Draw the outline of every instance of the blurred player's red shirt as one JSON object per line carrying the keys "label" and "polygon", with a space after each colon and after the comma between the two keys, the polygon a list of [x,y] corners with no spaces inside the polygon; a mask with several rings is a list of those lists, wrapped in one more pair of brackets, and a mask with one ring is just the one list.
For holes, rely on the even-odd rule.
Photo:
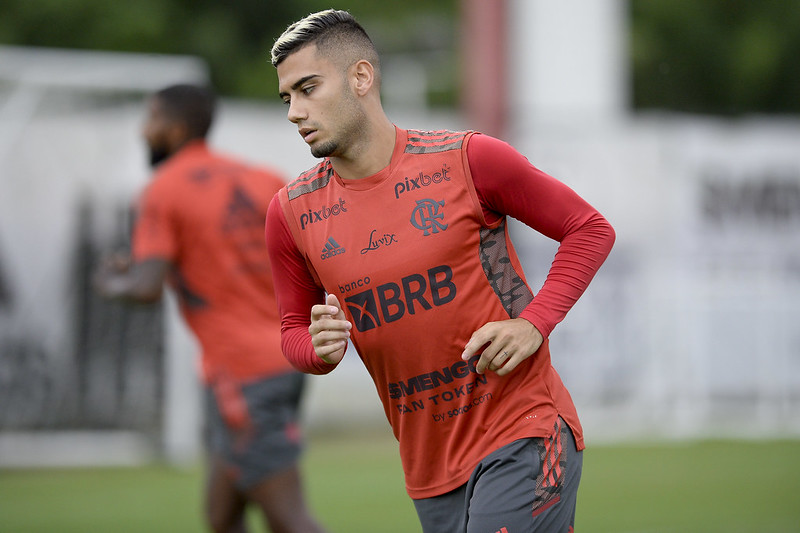
{"label": "blurred player's red shirt", "polygon": [[280,324],[263,230],[267,207],[275,192],[285,184],[276,173],[248,166],[213,152],[202,142],[193,142],[161,164],[141,198],[133,238],[133,254],[136,262],[158,257],[174,264],[170,283],[178,295],[182,314],[202,345],[202,377],[208,382],[222,378],[247,381],[291,370],[280,349]]}

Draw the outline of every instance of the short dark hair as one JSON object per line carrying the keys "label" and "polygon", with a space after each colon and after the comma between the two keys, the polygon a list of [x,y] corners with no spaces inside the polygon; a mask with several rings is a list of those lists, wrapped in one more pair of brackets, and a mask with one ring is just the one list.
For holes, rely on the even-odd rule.
{"label": "short dark hair", "polygon": [[186,126],[189,138],[205,138],[212,124],[216,106],[216,95],[210,87],[187,84],[176,84],[160,90],[154,95],[162,105],[163,110],[169,117],[182,123]]}
{"label": "short dark hair", "polygon": [[276,67],[292,53],[309,44],[315,44],[319,52],[334,57],[344,59],[352,63],[360,59],[365,59],[372,63],[376,70],[379,70],[379,59],[374,44],[364,29],[348,11],[330,9],[311,14],[289,26],[273,45],[271,52],[271,63]]}

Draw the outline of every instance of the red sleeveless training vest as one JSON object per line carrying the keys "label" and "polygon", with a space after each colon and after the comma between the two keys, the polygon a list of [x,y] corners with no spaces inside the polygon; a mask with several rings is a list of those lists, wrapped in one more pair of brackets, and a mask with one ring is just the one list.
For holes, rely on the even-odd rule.
{"label": "red sleeveless training vest", "polygon": [[279,197],[288,225],[315,279],[326,292],[336,294],[353,326],[351,340],[372,377],[399,444],[408,493],[413,499],[440,495],[466,482],[478,461],[492,451],[519,438],[550,435],[557,415],[561,415],[573,429],[579,449],[583,447],[581,430],[573,402],[552,365],[546,339],[540,350],[509,375],[501,378],[491,371],[479,376],[474,370],[477,356],[465,363],[460,356],[472,333],[486,323],[514,318],[534,299],[508,235],[504,218],[493,225],[486,224],[469,171],[465,149],[472,133],[407,131],[399,129],[390,166],[377,174],[360,180],[341,180],[327,159],[281,190]]}

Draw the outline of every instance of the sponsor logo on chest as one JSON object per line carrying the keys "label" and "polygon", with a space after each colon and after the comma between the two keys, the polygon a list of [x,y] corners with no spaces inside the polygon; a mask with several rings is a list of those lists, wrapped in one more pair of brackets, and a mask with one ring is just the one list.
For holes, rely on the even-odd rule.
{"label": "sponsor logo on chest", "polygon": [[429,186],[433,184],[438,184],[444,181],[450,181],[450,177],[448,173],[451,169],[447,165],[443,165],[441,169],[431,173],[427,173],[420,171],[418,175],[414,177],[406,177],[394,185],[394,190],[395,198],[399,199],[402,194]]}
{"label": "sponsor logo on chest", "polygon": [[[428,269],[425,274],[418,273],[402,277],[399,282],[388,282],[345,297],[345,303],[353,319],[354,324],[359,332],[363,332],[380,327],[385,324],[399,320],[408,314],[414,314],[447,304],[455,299],[457,292],[452,269],[449,265],[441,265]],[[370,278],[367,276],[354,282],[339,286],[339,292],[346,293],[352,290],[370,285]]]}
{"label": "sponsor logo on chest", "polygon": [[346,249],[337,242],[333,237],[329,237],[324,246],[321,252],[320,259],[325,260],[331,257],[345,253]]}
{"label": "sponsor logo on chest", "polygon": [[306,227],[312,224],[326,220],[331,217],[338,216],[339,214],[347,212],[347,208],[345,204],[345,200],[340,197],[337,203],[329,206],[325,205],[319,210],[308,209],[308,211],[300,215],[300,226],[303,231]]}

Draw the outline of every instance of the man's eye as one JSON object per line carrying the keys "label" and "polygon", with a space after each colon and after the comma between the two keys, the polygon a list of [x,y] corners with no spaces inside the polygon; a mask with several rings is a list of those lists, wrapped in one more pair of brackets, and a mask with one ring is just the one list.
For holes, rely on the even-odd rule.
{"label": "man's eye", "polygon": [[315,86],[306,86],[301,89],[301,91],[304,95],[308,95],[314,90]]}

